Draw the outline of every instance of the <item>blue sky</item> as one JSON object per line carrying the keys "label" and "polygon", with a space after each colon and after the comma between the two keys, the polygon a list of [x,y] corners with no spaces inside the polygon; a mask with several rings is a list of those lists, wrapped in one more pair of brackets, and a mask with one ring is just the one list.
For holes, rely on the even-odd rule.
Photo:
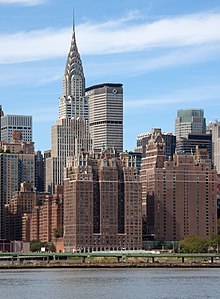
{"label": "blue sky", "polygon": [[161,127],[163,131],[174,132],[174,123],[177,109],[186,108],[204,108],[207,122],[220,118],[220,0],[209,1],[205,0],[113,0],[109,1],[97,0],[63,1],[59,0],[0,0],[0,101],[6,114],[24,114],[33,115],[34,125],[34,140],[36,144],[36,149],[44,150],[50,148],[50,131],[58,116],[58,105],[62,90],[62,80],[66,59],[70,45],[72,25],[72,10],[75,9],[75,15],[77,42],[83,64],[87,87],[96,84],[107,82],[124,83],[124,148],[130,150],[135,147],[137,134],[148,131],[155,127]]}

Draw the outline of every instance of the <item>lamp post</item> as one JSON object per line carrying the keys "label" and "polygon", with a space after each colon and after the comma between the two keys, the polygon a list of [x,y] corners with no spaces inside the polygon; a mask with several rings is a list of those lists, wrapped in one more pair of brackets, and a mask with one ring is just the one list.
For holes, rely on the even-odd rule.
{"label": "lamp post", "polygon": [[174,254],[175,250],[175,245],[174,241],[170,242],[172,243],[172,251]]}

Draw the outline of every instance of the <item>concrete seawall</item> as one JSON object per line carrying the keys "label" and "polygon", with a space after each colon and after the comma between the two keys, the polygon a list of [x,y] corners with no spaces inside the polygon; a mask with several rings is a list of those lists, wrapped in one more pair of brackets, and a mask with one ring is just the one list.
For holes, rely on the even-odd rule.
{"label": "concrete seawall", "polygon": [[128,263],[124,262],[118,263],[81,263],[65,262],[53,263],[49,262],[51,263],[42,263],[20,264],[2,264],[0,265],[0,269],[26,269],[59,268],[220,268],[220,263],[183,263],[147,263]]}

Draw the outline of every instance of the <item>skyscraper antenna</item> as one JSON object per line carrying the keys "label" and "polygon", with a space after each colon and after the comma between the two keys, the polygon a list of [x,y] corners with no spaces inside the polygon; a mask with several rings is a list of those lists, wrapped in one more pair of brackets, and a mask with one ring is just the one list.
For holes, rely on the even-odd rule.
{"label": "skyscraper antenna", "polygon": [[74,7],[73,10],[73,31],[75,31],[75,16]]}

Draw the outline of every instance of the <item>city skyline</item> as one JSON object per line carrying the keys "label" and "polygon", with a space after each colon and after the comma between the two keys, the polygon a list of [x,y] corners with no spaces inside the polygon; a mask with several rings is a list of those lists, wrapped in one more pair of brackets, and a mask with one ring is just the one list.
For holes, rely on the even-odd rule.
{"label": "city skyline", "polygon": [[24,114],[33,115],[33,125],[34,135],[33,140],[36,144],[36,149],[44,150],[50,148],[50,130],[56,119],[62,86],[62,79],[66,58],[69,48],[71,37],[72,10],[74,5],[76,22],[76,37],[83,64],[86,81],[86,87],[107,82],[122,83],[124,87],[124,149],[132,150],[136,144],[136,137],[140,132],[150,131],[152,127],[161,127],[163,131],[174,132],[174,125],[177,109],[199,108],[204,109],[207,123],[220,117],[217,112],[219,95],[220,33],[216,30],[220,22],[220,7],[217,0],[210,4],[205,1],[194,3],[187,1],[180,7],[177,1],[172,0],[162,1],[126,1],[105,3],[82,1],[76,3],[46,0],[0,0],[0,62],[1,66],[0,81],[1,96],[0,101],[6,114]]}

